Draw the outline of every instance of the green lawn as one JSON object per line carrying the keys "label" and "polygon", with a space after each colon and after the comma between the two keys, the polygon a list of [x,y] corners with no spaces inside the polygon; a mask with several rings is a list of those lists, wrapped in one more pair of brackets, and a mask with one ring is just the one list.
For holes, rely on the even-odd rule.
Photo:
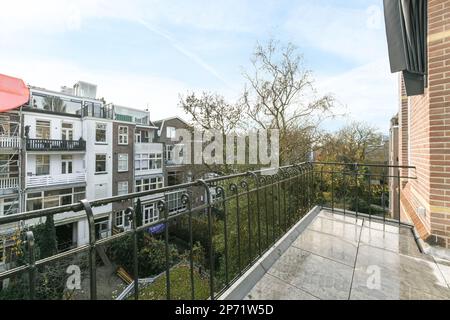
{"label": "green lawn", "polygon": [[[186,265],[178,265],[170,269],[170,283],[171,299],[176,300],[187,299],[191,299],[190,267]],[[162,300],[166,299],[166,275],[164,274],[159,277],[151,284],[146,287],[139,290],[139,299],[146,300]],[[203,300],[208,298],[209,294],[209,279],[205,276],[201,276],[194,267],[194,281],[195,299]]]}

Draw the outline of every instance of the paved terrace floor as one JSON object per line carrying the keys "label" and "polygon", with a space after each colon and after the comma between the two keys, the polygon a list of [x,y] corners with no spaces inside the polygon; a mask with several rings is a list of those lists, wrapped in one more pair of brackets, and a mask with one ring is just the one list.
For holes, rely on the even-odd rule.
{"label": "paved terrace floor", "polygon": [[436,261],[433,257],[420,253],[411,230],[406,227],[398,227],[351,216],[347,216],[322,210],[292,244],[270,268],[246,295],[246,299],[450,299],[450,262],[441,260]]}

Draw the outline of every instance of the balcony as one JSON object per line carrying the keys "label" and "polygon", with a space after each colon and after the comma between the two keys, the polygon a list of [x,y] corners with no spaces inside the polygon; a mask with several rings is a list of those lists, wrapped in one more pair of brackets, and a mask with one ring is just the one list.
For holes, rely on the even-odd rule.
{"label": "balcony", "polygon": [[15,189],[19,187],[19,178],[17,177],[14,177],[10,178],[0,178],[0,190],[2,190]]}
{"label": "balcony", "polygon": [[[69,211],[82,212],[93,218],[93,208],[158,194],[162,196],[155,206],[146,205],[144,210],[139,208],[144,221],[131,225],[129,230],[100,239],[92,233],[88,244],[64,252],[64,258],[77,257],[82,252],[89,253],[89,263],[80,267],[86,276],[81,289],[73,295],[82,299],[115,299],[118,288],[112,288],[98,281],[110,276],[111,272],[98,263],[96,247],[113,248],[124,254],[115,254],[109,259],[125,258],[112,261],[124,270],[132,282],[119,297],[123,299],[326,299],[381,299],[450,298],[450,268],[424,252],[424,247],[413,226],[401,218],[397,207],[390,208],[391,201],[401,196],[388,188],[391,181],[398,183],[416,176],[399,176],[400,168],[408,168],[413,173],[415,168],[367,164],[304,163],[280,168],[276,171],[265,170],[215,177],[163,188],[25,213],[15,216],[0,217],[0,225],[37,218]],[[142,236],[149,241],[156,241],[156,247],[163,248],[156,270],[148,270],[138,262],[141,256],[132,235]],[[51,265],[62,257],[55,255],[35,262],[31,257],[29,263],[0,273],[0,280],[34,272],[36,265]],[[187,190],[180,199],[185,211],[170,214],[170,195],[181,188]],[[128,208],[119,219],[137,221],[137,208]],[[31,298],[40,284],[33,276],[28,288]],[[87,219],[91,230],[95,230],[95,219]],[[151,232],[160,232],[157,238],[150,238]],[[30,241],[28,246],[38,246],[40,243]],[[104,253],[98,253],[103,260]]]}
{"label": "balcony", "polygon": [[20,149],[21,144],[21,140],[20,137],[14,136],[0,136],[0,149]]}
{"label": "balcony", "polygon": [[35,175],[26,177],[26,188],[45,187],[69,184],[78,184],[86,182],[86,176],[85,172],[80,172],[78,173],[67,174],[51,175]]}
{"label": "balcony", "polygon": [[86,150],[86,143],[83,139],[75,140],[62,140],[40,139],[26,139],[26,150],[29,151],[76,151],[78,152]]}

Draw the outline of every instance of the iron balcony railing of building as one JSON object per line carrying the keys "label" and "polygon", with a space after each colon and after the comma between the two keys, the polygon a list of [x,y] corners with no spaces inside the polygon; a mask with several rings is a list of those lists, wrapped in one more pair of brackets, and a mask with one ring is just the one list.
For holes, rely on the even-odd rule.
{"label": "iron balcony railing of building", "polygon": [[82,139],[76,140],[64,140],[42,139],[26,139],[26,147],[27,151],[86,151],[86,141]]}
{"label": "iron balcony railing of building", "polygon": [[[97,299],[99,287],[103,291],[105,286],[97,286],[98,262],[104,260],[105,254],[130,274],[135,287],[128,299],[215,299],[235,282],[268,250],[316,205],[359,215],[364,215],[388,223],[403,223],[387,208],[388,180],[400,181],[411,177],[389,174],[389,169],[405,168],[413,170],[415,168],[397,166],[309,162],[281,167],[277,170],[267,169],[215,177],[148,191],[139,192],[91,201],[83,200],[79,203],[0,217],[0,226],[15,223],[23,226],[25,221],[52,216],[66,212],[85,212],[89,231],[88,242],[66,251],[35,259],[40,239],[36,238],[32,228],[22,227],[23,251],[21,262],[11,263],[9,269],[0,273],[0,280],[9,279],[9,285],[23,279],[22,287],[26,292],[24,299],[43,298],[39,292],[42,276],[52,264],[62,268],[74,266],[74,257],[86,259],[87,263],[79,263],[80,276],[88,279],[89,289],[83,288],[89,295],[89,299]],[[143,213],[139,207],[127,207],[125,214],[131,227],[102,239],[96,238],[94,209],[114,202],[122,204],[131,199],[137,200],[152,194],[165,194],[157,204],[154,212],[142,203]],[[155,256],[162,257],[152,270],[148,270],[149,263],[155,263],[153,255],[150,262],[140,253],[156,240],[162,244],[163,252]],[[167,206],[167,194],[182,190],[183,210],[169,213]],[[163,271],[161,281],[157,286],[142,286],[139,279],[159,275]],[[122,247],[126,244],[126,260],[116,261],[117,256],[112,249],[118,243]],[[142,216],[147,223],[142,224],[138,218]],[[181,271],[186,273],[180,276]]]}

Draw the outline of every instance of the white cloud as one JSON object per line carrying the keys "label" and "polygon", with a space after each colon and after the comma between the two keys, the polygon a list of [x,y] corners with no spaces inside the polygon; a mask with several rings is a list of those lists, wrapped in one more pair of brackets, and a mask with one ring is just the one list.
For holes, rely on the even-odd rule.
{"label": "white cloud", "polygon": [[384,60],[377,60],[338,75],[328,76],[324,75],[317,77],[317,85],[320,92],[332,92],[338,101],[345,108],[338,108],[337,112],[348,112],[348,121],[354,120],[365,121],[374,125],[387,134],[389,126],[389,121],[398,109],[398,88],[397,75],[390,74],[388,61]]}
{"label": "white cloud", "polygon": [[385,57],[386,53],[385,49],[386,45],[382,27],[381,7],[377,11],[376,6],[369,7],[365,10],[359,9],[353,9],[328,5],[304,3],[300,5],[293,10],[286,22],[284,27],[296,42],[302,45],[311,46],[336,55],[357,63],[364,63]]}

